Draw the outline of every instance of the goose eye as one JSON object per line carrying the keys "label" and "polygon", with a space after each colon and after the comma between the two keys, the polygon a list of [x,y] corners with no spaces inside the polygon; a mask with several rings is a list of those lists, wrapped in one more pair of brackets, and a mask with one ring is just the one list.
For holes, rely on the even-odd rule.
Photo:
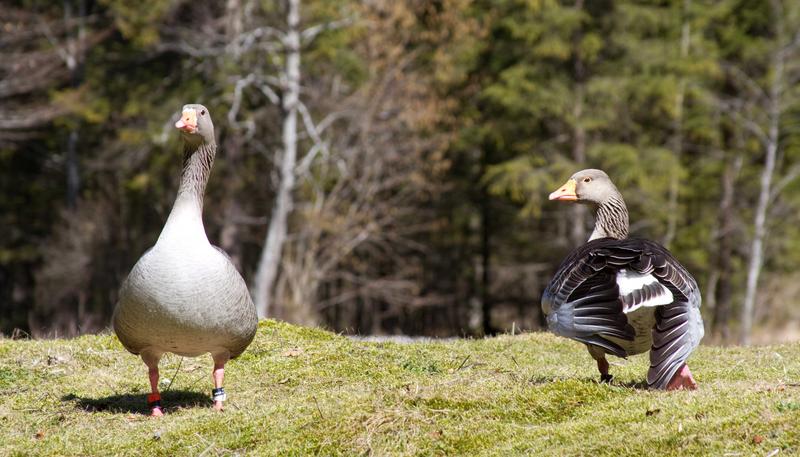
{"label": "goose eye", "polygon": [[205,110],[201,110],[200,114],[203,115],[205,115]]}
{"label": "goose eye", "polygon": [[587,183],[592,181],[592,178],[588,177],[587,177],[583,179],[583,182]]}

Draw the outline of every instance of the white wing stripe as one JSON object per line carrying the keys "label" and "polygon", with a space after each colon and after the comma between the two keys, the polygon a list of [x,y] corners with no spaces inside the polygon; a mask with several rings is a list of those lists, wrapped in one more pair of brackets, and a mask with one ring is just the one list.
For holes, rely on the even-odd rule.
{"label": "white wing stripe", "polygon": [[[616,281],[619,289],[619,293],[623,303],[623,312],[627,314],[644,306],[658,306],[672,303],[674,299],[673,294],[651,274],[641,274],[637,272],[624,269],[622,269],[617,272]],[[645,298],[640,295],[648,289],[652,296]],[[637,290],[640,294],[636,294]]]}

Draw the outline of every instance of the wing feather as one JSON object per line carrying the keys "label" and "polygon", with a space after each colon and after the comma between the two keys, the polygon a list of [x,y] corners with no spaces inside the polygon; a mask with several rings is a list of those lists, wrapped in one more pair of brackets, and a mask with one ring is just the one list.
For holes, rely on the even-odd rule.
{"label": "wing feather", "polygon": [[617,240],[605,238],[591,241],[575,250],[564,260],[543,295],[542,302],[550,328],[554,333],[603,348],[609,353],[622,357],[628,356],[625,349],[608,338],[632,341],[636,336],[634,328],[630,325],[626,314],[645,306],[656,308],[656,324],[652,331],[651,365],[648,374],[648,383],[651,387],[664,388],[702,338],[703,326],[699,311],[701,301],[697,283],[684,267],[663,247],[651,241],[638,239]]}

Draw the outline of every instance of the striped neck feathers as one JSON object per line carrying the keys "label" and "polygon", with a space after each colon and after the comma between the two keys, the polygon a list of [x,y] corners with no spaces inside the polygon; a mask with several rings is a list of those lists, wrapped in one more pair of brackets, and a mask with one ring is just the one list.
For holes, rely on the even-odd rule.
{"label": "striped neck feathers", "polygon": [[184,147],[183,169],[181,175],[179,190],[172,209],[158,241],[168,246],[197,246],[199,242],[207,245],[208,241],[204,228],[202,219],[203,197],[215,156],[216,148],[215,143],[203,143],[197,144],[186,143]]}
{"label": "striped neck feathers", "polygon": [[204,194],[214,160],[216,151],[216,144],[203,142],[196,144],[184,142],[184,150],[183,165],[178,195],[176,199],[176,205],[180,202],[188,201],[193,203],[202,211]]}
{"label": "striped neck feathers", "polygon": [[602,203],[597,206],[595,227],[588,241],[606,237],[617,239],[624,239],[628,237],[629,223],[628,211],[621,195],[617,191],[615,194],[610,196]]}

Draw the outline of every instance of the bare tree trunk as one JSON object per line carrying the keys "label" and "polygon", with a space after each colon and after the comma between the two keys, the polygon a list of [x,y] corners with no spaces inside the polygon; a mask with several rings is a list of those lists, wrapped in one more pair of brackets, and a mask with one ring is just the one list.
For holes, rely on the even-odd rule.
{"label": "bare tree trunk", "polygon": [[[586,131],[582,121],[584,105],[586,72],[584,63],[578,52],[573,63],[573,77],[576,82],[575,91],[575,102],[573,106],[573,134],[572,157],[579,169],[584,167],[586,160]],[[571,205],[570,211],[572,220],[570,224],[570,240],[573,247],[585,243],[588,237],[587,233],[586,220],[588,216],[588,211],[586,205]],[[583,35],[580,31],[572,38],[575,47],[579,46]],[[578,0],[573,7],[580,12],[584,6],[583,0]]]}
{"label": "bare tree trunk", "polygon": [[295,185],[295,170],[297,158],[297,119],[300,85],[300,42],[299,19],[300,0],[288,0],[287,29],[285,37],[286,53],[285,73],[286,85],[282,101],[283,117],[283,126],[282,130],[283,148],[280,164],[280,182],[264,247],[257,268],[253,293],[259,317],[264,317],[270,314],[273,290],[281,259],[281,253],[287,233],[288,217],[293,205],[292,191]]}
{"label": "bare tree trunk", "polygon": [[780,99],[782,95],[782,88],[785,56],[780,49],[775,51],[771,68],[773,72],[769,93],[769,107],[768,112],[769,120],[768,133],[766,139],[766,151],[765,162],[760,179],[760,190],[753,223],[754,230],[747,275],[746,290],[741,319],[742,323],[740,343],[745,344],[750,343],[758,281],[763,264],[764,241],[766,233],[766,218],[770,201],[778,147],[780,114]]}
{"label": "bare tree trunk", "polygon": [[[573,109],[574,124],[573,137],[572,158],[578,164],[578,168],[583,168],[586,161],[585,151],[586,145],[586,132],[582,122],[582,118],[584,98],[584,86],[583,82],[579,82],[576,86],[575,91],[576,100]],[[570,240],[573,247],[581,245],[586,242],[588,237],[585,223],[588,213],[587,206],[577,204],[571,206]],[[576,75],[580,80],[582,78],[583,68],[582,64],[578,58],[575,65]]]}
{"label": "bare tree trunk", "polygon": [[79,162],[77,151],[77,147],[79,139],[79,135],[78,126],[73,126],[67,140],[65,155],[66,191],[66,202],[67,206],[71,211],[76,208],[80,190],[80,185]]}
{"label": "bare tree trunk", "polygon": [[[481,275],[481,301],[482,331],[484,336],[493,335],[494,331],[491,321],[491,295],[490,291],[491,283],[491,234],[492,226],[491,222],[492,218],[488,192],[484,191],[482,194],[481,213],[481,258],[482,262]],[[484,163],[486,163],[486,154],[484,151]]]}
{"label": "bare tree trunk", "polygon": [[732,289],[732,256],[735,245],[734,239],[735,217],[735,180],[743,165],[743,155],[739,152],[733,161],[727,160],[722,178],[722,192],[718,215],[719,225],[717,231],[717,251],[713,274],[716,278],[714,290],[709,286],[709,303],[714,303],[711,325],[711,333],[723,341],[728,341],[730,337],[730,324]]}
{"label": "bare tree trunk", "polygon": [[[237,179],[225,179],[224,218],[220,232],[220,246],[230,257],[237,270],[242,271],[242,263],[241,246],[239,242],[240,232],[240,219],[243,213],[238,197],[241,184]],[[240,58],[241,52],[240,42],[236,38],[242,34],[244,23],[243,6],[239,0],[228,0],[226,7],[226,20],[225,32],[227,36],[227,41],[232,44],[232,53],[235,59]],[[230,169],[237,169],[240,165],[243,146],[243,142],[240,135],[228,135],[225,140],[224,149]],[[235,127],[237,123],[231,122],[231,127]]]}
{"label": "bare tree trunk", "polygon": [[[681,77],[677,93],[675,97],[675,117],[673,125],[672,148],[676,165],[672,169],[669,187],[667,229],[662,242],[665,247],[669,248],[676,235],[677,223],[679,217],[678,202],[680,183],[681,160],[683,145],[683,130],[684,104],[686,84],[685,78]],[[685,60],[689,56],[690,36],[691,29],[688,19],[688,11],[691,5],[691,0],[684,0],[684,15],[681,33],[680,54],[681,59]]]}
{"label": "bare tree trunk", "polygon": [[[65,55],[64,59],[70,75],[70,87],[75,88],[80,87],[83,77],[83,41],[85,37],[85,23],[86,7],[85,0],[79,0],[77,13],[78,27],[76,35],[67,39],[65,46]],[[72,210],[76,209],[80,188],[79,162],[77,150],[79,139],[79,126],[77,121],[72,127],[66,143],[65,152],[66,198],[67,207]],[[73,19],[71,0],[63,0],[64,12],[64,23],[69,24]]]}
{"label": "bare tree trunk", "polygon": [[[78,152],[78,145],[80,137],[80,123],[76,116],[73,116],[73,122],[65,146],[64,160],[66,180],[66,206],[71,211],[76,211],[80,192],[80,170]],[[85,37],[85,23],[86,7],[85,0],[78,0],[77,14],[78,22],[78,27],[75,35],[67,38],[64,48],[65,50],[64,59],[70,75],[70,85],[74,90],[80,86],[83,78],[83,41]],[[62,314],[68,328],[66,336],[74,336],[80,334],[80,325],[85,315],[85,293],[79,292],[71,299],[72,303],[64,303],[57,314]],[[71,0],[63,0],[64,14],[64,25],[68,24],[74,19],[74,15]]]}

